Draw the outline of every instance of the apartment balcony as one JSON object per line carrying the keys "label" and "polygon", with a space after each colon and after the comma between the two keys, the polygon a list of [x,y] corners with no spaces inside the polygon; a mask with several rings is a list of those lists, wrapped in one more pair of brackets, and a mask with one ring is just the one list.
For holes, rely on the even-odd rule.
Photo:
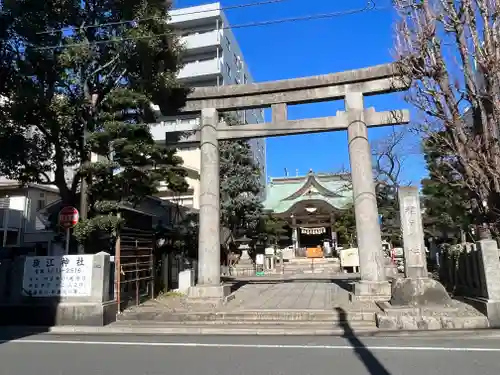
{"label": "apartment balcony", "polygon": [[0,211],[0,228],[2,228],[6,227],[10,229],[20,229],[22,226],[22,211],[14,210],[13,209],[1,208]]}
{"label": "apartment balcony", "polygon": [[169,23],[175,27],[180,27],[184,28],[193,27],[199,25],[206,24],[210,20],[215,20],[221,17],[221,7],[219,3],[212,3],[203,5],[177,9],[173,9],[169,12],[170,18]]}
{"label": "apartment balcony", "polygon": [[220,43],[219,36],[219,31],[215,30],[204,32],[198,32],[187,35],[181,37],[181,41],[186,49],[183,55],[188,55],[192,53],[202,53],[211,51],[215,51],[217,47]]}
{"label": "apartment balcony", "polygon": [[216,58],[211,59],[190,62],[186,63],[183,68],[179,71],[178,78],[180,80],[183,82],[188,82],[191,80],[193,81],[203,79],[208,79],[212,78],[216,79],[217,76],[221,74],[221,66],[220,59]]}

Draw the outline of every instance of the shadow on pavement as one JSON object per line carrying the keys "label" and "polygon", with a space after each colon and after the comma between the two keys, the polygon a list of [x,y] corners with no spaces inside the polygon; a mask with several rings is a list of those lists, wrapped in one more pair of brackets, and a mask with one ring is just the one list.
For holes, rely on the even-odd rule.
{"label": "shadow on pavement", "polygon": [[[60,302],[60,297],[56,295],[47,297],[43,293],[50,290],[52,285],[60,282],[62,265],[55,262],[55,257],[29,257],[36,254],[4,254],[0,260],[0,344],[49,331],[49,327],[55,325],[57,317],[57,309]],[[36,298],[42,295],[46,298]]]}
{"label": "shadow on pavement", "polygon": [[366,368],[369,374],[374,375],[392,375],[385,367],[362,342],[363,341],[359,340],[350,326],[347,320],[347,314],[343,308],[337,307],[336,309],[339,315],[340,325],[344,331],[343,337],[344,337],[348,340],[352,347],[354,352],[358,358],[363,364]]}
{"label": "shadow on pavement", "polygon": [[0,327],[0,344],[9,343],[7,342],[26,338],[30,338],[28,337],[51,332],[50,331],[50,327],[24,327],[11,326],[7,327]]}
{"label": "shadow on pavement", "polygon": [[350,293],[351,292],[353,291],[353,286],[356,279],[348,278],[350,279],[335,279],[331,280],[331,283],[335,284],[341,288],[342,289]]}

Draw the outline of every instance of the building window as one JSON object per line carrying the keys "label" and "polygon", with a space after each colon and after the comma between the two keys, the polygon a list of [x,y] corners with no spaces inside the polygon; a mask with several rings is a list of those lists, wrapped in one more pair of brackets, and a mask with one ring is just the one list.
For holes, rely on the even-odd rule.
{"label": "building window", "polygon": [[226,70],[228,77],[231,77],[231,68],[227,62],[225,63],[226,67]]}
{"label": "building window", "polygon": [[0,209],[8,209],[10,204],[10,201],[8,197],[2,197],[4,198],[0,198]]}
{"label": "building window", "polygon": [[[16,230],[10,230],[6,231],[6,242],[5,240],[6,247],[9,247],[16,246],[18,242],[18,231]],[[2,230],[0,233],[0,247],[1,249],[3,242],[4,244],[4,238],[3,238],[5,231]]]}
{"label": "building window", "polygon": [[45,206],[45,200],[40,199],[38,200],[37,201],[37,211],[42,210]]}
{"label": "building window", "polygon": [[246,74],[243,74],[243,83],[246,84],[247,82],[247,78]]}

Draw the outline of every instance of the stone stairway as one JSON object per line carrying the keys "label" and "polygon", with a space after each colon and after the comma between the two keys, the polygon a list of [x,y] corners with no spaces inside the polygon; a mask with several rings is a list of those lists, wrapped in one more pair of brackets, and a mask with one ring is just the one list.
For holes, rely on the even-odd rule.
{"label": "stone stairway", "polygon": [[[285,262],[283,268],[285,273],[298,274],[325,273],[336,273],[340,272],[340,263],[338,259],[334,258],[316,258],[318,259],[310,258],[294,258],[296,259],[291,259],[287,262]],[[280,270],[280,267],[277,268]]]}
{"label": "stone stairway", "polygon": [[202,332],[208,334],[228,334],[311,335],[315,334],[336,335],[349,334],[353,332],[372,332],[377,330],[375,316],[380,310],[375,303],[365,302],[350,302],[349,293],[332,280],[320,280],[298,281],[288,280],[293,282],[263,283],[251,283],[242,286],[234,292],[234,297],[224,305],[214,306],[192,303],[184,297],[173,297],[161,298],[127,310],[119,315],[117,324],[121,327],[148,327],[173,333],[196,334]]}
{"label": "stone stairway", "polygon": [[373,332],[377,330],[374,311],[348,311],[340,308],[333,311],[281,310],[240,311],[218,312],[163,312],[152,309],[148,311],[144,309],[137,311],[129,310],[120,315],[114,326],[126,328],[140,327],[180,334],[217,334],[226,335],[233,334],[288,335],[340,335]]}

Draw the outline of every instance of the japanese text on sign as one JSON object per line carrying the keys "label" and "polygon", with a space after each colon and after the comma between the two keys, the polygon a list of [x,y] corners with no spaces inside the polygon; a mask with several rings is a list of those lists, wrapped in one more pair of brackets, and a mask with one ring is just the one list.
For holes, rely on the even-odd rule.
{"label": "japanese text on sign", "polygon": [[27,257],[25,261],[23,280],[23,294],[35,297],[78,297],[91,295],[91,288],[93,261],[93,255],[67,255],[63,256],[43,256]]}
{"label": "japanese text on sign", "polygon": [[407,196],[409,197],[405,197],[403,203],[405,208],[406,220],[406,226],[408,230],[408,235],[413,236],[416,232],[416,223],[417,207],[417,203],[416,198],[412,196]]}

